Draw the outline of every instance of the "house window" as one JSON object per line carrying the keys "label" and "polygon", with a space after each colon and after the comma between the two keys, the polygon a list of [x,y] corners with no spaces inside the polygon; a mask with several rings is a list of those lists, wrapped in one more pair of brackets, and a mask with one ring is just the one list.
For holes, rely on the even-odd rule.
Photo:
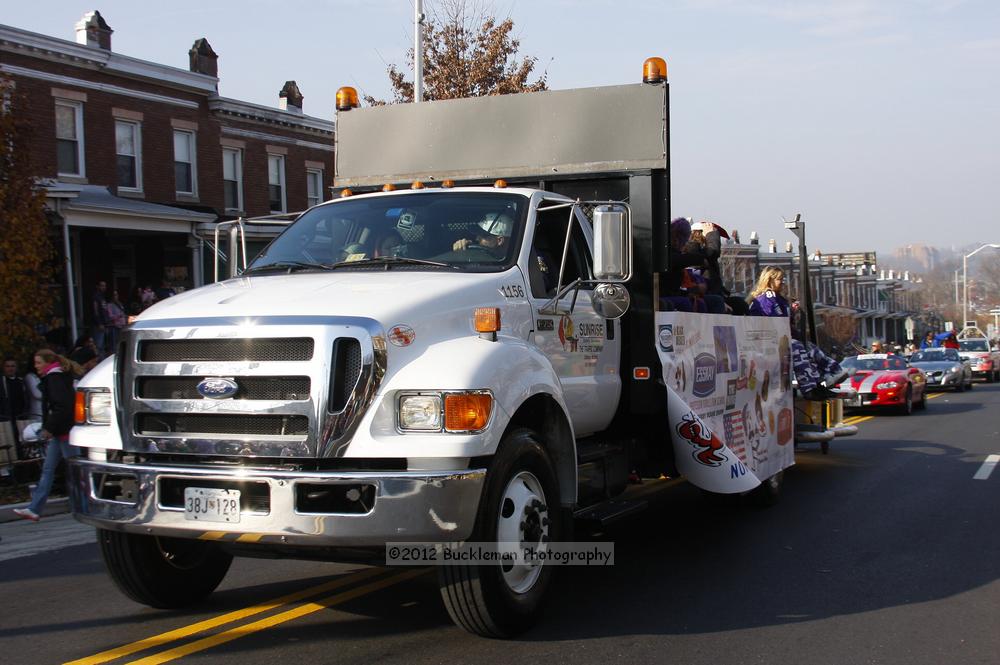
{"label": "house window", "polygon": [[117,166],[118,185],[120,189],[135,191],[141,191],[142,187],[141,176],[141,146],[140,127],[138,123],[126,121],[116,120],[115,125]]}
{"label": "house window", "polygon": [[234,148],[223,148],[223,168],[225,209],[239,211],[243,209],[242,190],[243,186],[242,179],[242,151]]}
{"label": "house window", "polygon": [[278,213],[282,213],[286,211],[285,198],[285,180],[284,157],[280,155],[268,155],[268,188],[270,208],[271,212]]}
{"label": "house window", "polygon": [[188,131],[174,130],[174,155],[175,185],[177,193],[193,196],[197,193],[196,185],[197,177],[196,172],[195,132]]}
{"label": "house window", "polygon": [[323,202],[323,171],[318,169],[307,169],[306,173],[307,185],[307,204],[309,208]]}
{"label": "house window", "polygon": [[82,103],[57,100],[55,108],[56,119],[57,165],[59,175],[84,176],[83,143],[83,108]]}

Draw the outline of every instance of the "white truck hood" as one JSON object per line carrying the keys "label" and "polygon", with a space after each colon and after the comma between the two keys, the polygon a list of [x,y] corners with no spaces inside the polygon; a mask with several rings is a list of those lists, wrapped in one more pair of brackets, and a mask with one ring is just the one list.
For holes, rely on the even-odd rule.
{"label": "white truck hood", "polygon": [[409,322],[400,319],[410,317],[438,316],[455,307],[466,309],[502,300],[497,288],[501,278],[521,280],[520,272],[513,267],[513,274],[501,273],[417,272],[412,270],[358,271],[252,276],[233,279],[199,288],[161,301],[142,313],[138,321],[155,324],[155,320],[170,320],[176,324],[177,319],[281,316],[360,316],[382,321],[386,325]]}

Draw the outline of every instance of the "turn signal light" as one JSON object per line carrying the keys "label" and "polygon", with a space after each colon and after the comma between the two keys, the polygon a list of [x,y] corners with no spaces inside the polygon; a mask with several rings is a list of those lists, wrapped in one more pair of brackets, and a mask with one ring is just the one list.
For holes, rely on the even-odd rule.
{"label": "turn signal light", "polygon": [[336,109],[339,111],[346,111],[360,106],[357,91],[352,87],[340,87],[336,93]]}
{"label": "turn signal light", "polygon": [[475,328],[478,333],[485,333],[498,332],[501,327],[501,316],[499,308],[476,308],[474,315],[474,320]]}
{"label": "turn signal light", "polygon": [[664,58],[652,57],[645,60],[643,67],[643,83],[660,83],[667,80],[667,66]]}
{"label": "turn signal light", "polygon": [[76,424],[86,424],[86,393],[82,391],[78,391],[75,393],[74,416],[74,420]]}
{"label": "turn signal light", "polygon": [[489,421],[492,405],[492,396],[488,393],[467,393],[463,394],[445,394],[445,429],[451,431],[476,431],[483,430]]}

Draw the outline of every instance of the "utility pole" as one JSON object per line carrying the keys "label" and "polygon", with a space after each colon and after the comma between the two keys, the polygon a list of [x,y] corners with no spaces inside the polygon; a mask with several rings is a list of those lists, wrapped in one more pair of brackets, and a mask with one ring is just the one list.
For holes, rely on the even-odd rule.
{"label": "utility pole", "polygon": [[419,103],[423,101],[423,84],[422,80],[423,62],[422,58],[423,50],[423,30],[422,28],[425,16],[422,10],[422,0],[414,0],[414,102]]}

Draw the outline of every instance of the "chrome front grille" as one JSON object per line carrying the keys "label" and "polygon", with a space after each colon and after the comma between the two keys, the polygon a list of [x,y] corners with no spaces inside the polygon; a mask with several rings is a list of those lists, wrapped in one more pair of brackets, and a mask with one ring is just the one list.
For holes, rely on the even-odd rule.
{"label": "chrome front grille", "polygon": [[190,362],[194,361],[251,362],[309,361],[313,358],[314,342],[312,338],[273,338],[269,339],[249,338],[229,339],[144,340],[140,342],[138,357],[142,362]]}
{"label": "chrome front grille", "polygon": [[[239,391],[233,396],[238,399],[253,400],[283,400],[288,401],[309,400],[311,379],[307,376],[295,377],[243,377],[239,382]],[[196,389],[202,377],[178,377],[157,376],[153,377],[139,377],[136,383],[136,394],[139,398],[159,400],[184,399],[202,399],[201,394]],[[354,378],[360,377],[360,362]]]}
{"label": "chrome front grille", "polygon": [[[310,317],[265,317],[254,319],[249,335],[247,320],[211,319],[137,322],[125,332],[116,363],[116,407],[126,450],[138,452],[255,457],[341,457],[362,416],[371,404],[385,370],[384,332],[373,320],[356,318]],[[218,383],[227,387],[220,393],[209,389]]]}

